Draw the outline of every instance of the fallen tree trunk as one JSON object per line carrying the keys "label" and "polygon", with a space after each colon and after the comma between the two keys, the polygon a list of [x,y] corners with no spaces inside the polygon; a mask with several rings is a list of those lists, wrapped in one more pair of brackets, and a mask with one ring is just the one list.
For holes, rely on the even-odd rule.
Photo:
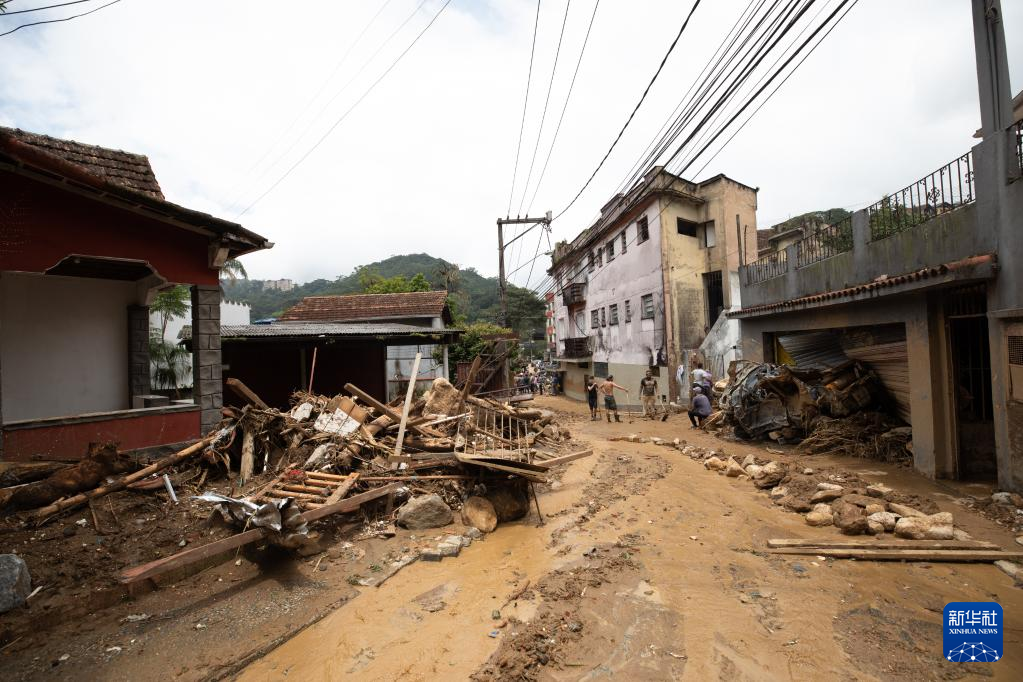
{"label": "fallen tree trunk", "polygon": [[0,462],[0,486],[15,486],[41,480],[49,477],[59,471],[74,465],[70,462]]}
{"label": "fallen tree trunk", "polygon": [[0,506],[6,512],[38,508],[52,503],[67,495],[94,488],[102,483],[105,478],[129,470],[132,464],[129,458],[121,458],[115,443],[90,443],[86,457],[75,465],[58,471],[43,480],[21,486],[0,497]]}
{"label": "fallen tree trunk", "polygon": [[124,489],[127,485],[166,468],[174,465],[202,451],[212,441],[213,435],[207,437],[184,449],[160,460],[115,482],[66,499],[61,500],[35,511],[33,515],[39,525],[43,523],[50,517],[67,510],[80,506],[90,500]]}

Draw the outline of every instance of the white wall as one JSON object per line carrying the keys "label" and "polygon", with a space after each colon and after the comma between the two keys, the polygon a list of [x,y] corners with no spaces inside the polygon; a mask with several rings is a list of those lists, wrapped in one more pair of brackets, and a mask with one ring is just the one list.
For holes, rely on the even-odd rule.
{"label": "white wall", "polygon": [[4,272],[0,276],[0,385],[3,422],[128,409],[128,336],[127,307],[136,301],[136,283]]}

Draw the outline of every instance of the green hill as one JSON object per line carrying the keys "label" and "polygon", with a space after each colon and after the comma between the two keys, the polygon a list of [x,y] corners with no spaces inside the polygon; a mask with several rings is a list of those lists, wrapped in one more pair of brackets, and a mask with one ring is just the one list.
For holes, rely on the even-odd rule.
{"label": "green hill", "polygon": [[[445,277],[450,280],[449,288],[457,316],[464,316],[466,322],[486,321],[497,323],[499,316],[499,286],[497,278],[484,278],[473,268],[458,268],[447,261],[424,254],[410,254],[391,257],[359,268],[347,275],[340,275],[333,280],[318,279],[297,286],[291,291],[263,290],[263,280],[240,280],[223,283],[225,299],[247,303],[251,306],[253,320],[277,316],[306,296],[355,294],[363,291],[359,275],[364,268],[387,279],[400,275],[410,279],[420,272],[424,275],[433,289],[445,289]],[[544,326],[544,303],[529,290],[509,285],[509,324],[523,335]]]}

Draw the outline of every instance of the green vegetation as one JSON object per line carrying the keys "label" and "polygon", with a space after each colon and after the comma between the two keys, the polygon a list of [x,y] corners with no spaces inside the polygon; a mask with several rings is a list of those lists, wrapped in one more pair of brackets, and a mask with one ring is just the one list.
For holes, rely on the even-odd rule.
{"label": "green vegetation", "polygon": [[852,213],[842,208],[834,208],[825,210],[812,211],[791,218],[770,228],[774,233],[781,233],[793,229],[808,227],[816,229],[825,225],[834,225],[852,215]]}
{"label": "green vegetation", "polygon": [[160,292],[156,295],[150,307],[151,313],[155,313],[159,320],[159,327],[150,330],[149,348],[156,388],[169,389],[176,389],[186,370],[191,353],[183,346],[165,339],[167,325],[174,318],[183,317],[189,312],[190,290],[187,286],[179,285]]}

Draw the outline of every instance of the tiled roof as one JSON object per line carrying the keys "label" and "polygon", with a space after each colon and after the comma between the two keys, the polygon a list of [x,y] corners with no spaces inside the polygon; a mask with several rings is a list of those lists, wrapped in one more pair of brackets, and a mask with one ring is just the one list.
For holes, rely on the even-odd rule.
{"label": "tiled roof", "polygon": [[[221,337],[225,339],[236,338],[310,337],[329,336],[382,336],[449,335],[459,333],[460,330],[445,328],[440,329],[406,324],[382,323],[364,323],[291,322],[285,323],[236,325],[221,325]],[[185,325],[179,333],[178,338],[184,340],[191,339],[191,325]]]}
{"label": "tiled roof", "polygon": [[306,297],[300,302],[283,313],[279,320],[284,321],[313,321],[334,322],[396,318],[439,317],[449,317],[446,309],[447,291],[435,291],[381,294],[367,294],[336,296],[316,296]]}
{"label": "tiled roof", "polygon": [[164,196],[149,161],[146,156],[72,141],[59,139],[44,135],[11,128],[0,127],[0,132],[38,149],[76,165],[108,182],[163,200]]}

